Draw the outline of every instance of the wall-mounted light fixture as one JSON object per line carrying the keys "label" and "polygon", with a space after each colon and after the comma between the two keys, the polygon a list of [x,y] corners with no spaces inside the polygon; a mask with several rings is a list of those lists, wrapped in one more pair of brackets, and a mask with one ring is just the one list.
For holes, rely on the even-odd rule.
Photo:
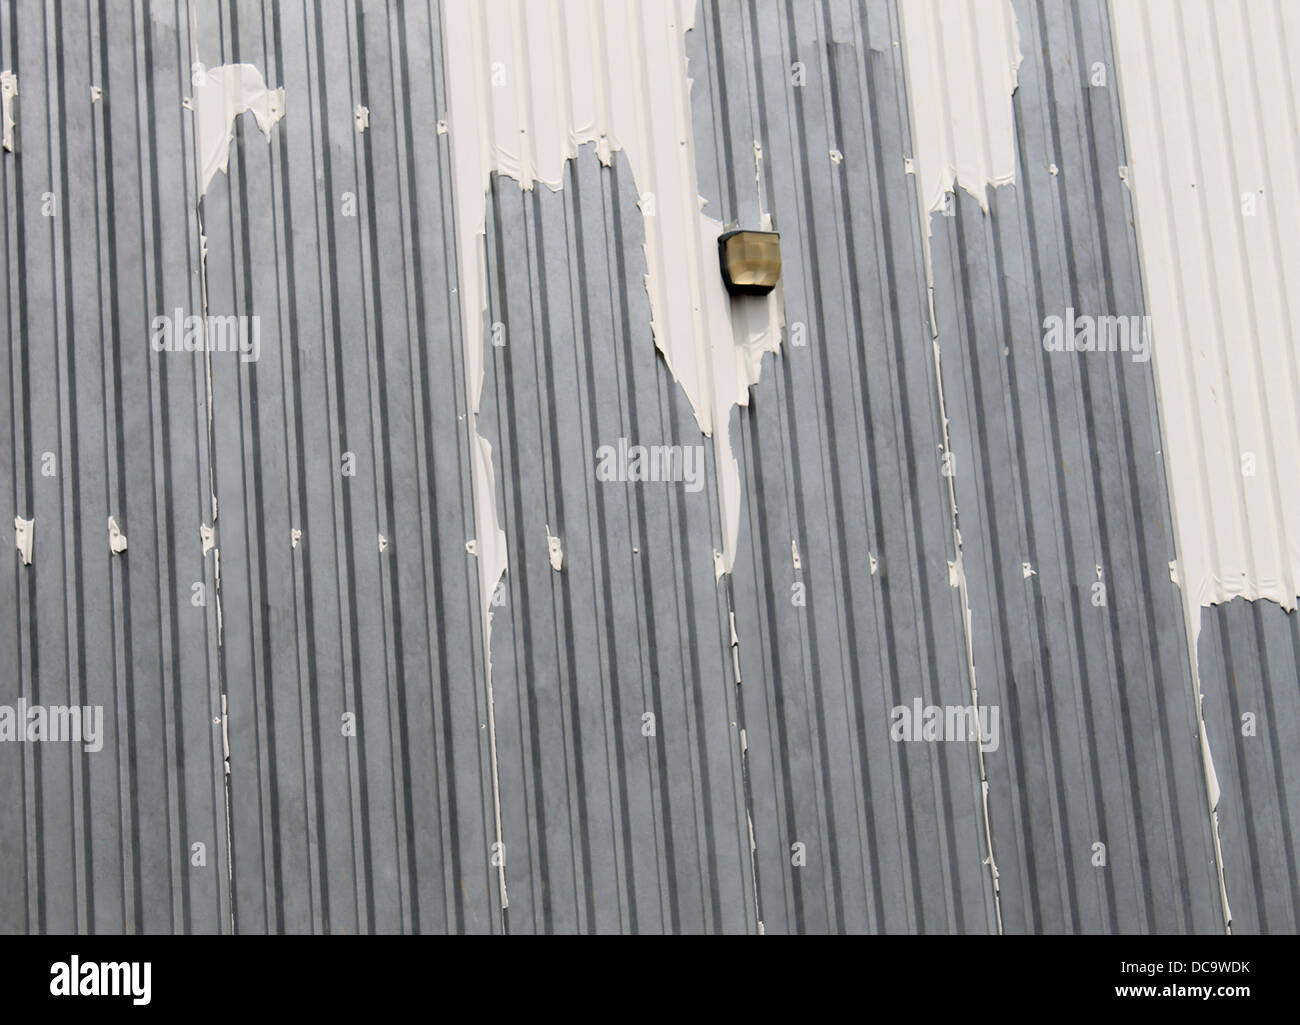
{"label": "wall-mounted light fixture", "polygon": [[773,291],[781,275],[782,265],[779,233],[741,230],[726,233],[719,238],[719,249],[722,275],[728,291],[734,295],[766,295]]}

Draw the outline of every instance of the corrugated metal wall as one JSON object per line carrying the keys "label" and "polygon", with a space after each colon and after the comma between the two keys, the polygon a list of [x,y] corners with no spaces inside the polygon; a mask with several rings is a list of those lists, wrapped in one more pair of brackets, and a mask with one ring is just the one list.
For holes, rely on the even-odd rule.
{"label": "corrugated metal wall", "polygon": [[[221,734],[215,725],[223,670],[213,640],[215,605],[191,606],[191,582],[212,580],[197,537],[208,507],[203,486],[211,454],[203,428],[203,366],[190,359],[152,359],[149,320],[161,309],[195,302],[197,254],[192,203],[187,200],[187,117],[178,107],[185,74],[173,6],[156,6],[149,17],[137,6],[18,3],[3,6],[0,59],[20,80],[15,153],[3,156],[6,367],[2,422],[7,543],[13,515],[35,519],[34,563],[2,559],[3,700],[104,706],[105,746],[94,755],[64,745],[6,744],[0,750],[0,817],[2,927],[14,931],[216,931],[229,921]],[[111,557],[106,528],[111,514],[128,534],[129,555]],[[191,843],[205,844],[207,869],[188,869]],[[106,98],[92,107],[90,85],[101,84]]]}
{"label": "corrugated metal wall", "polygon": [[[1222,794],[1218,810],[1234,933],[1295,933],[1300,926],[1300,886],[1297,882],[1297,848],[1300,844],[1296,744],[1300,731],[1300,695],[1295,681],[1300,680],[1300,623],[1294,613],[1288,615],[1271,602],[1234,602],[1204,611],[1198,653],[1206,723]],[[1249,733],[1243,717],[1251,716]]]}
{"label": "corrugated metal wall", "polygon": [[1300,277],[1300,204],[1295,193],[1299,87],[1293,70],[1300,57],[1300,9],[1285,0],[1183,4],[1160,0],[1114,5],[1121,92],[1131,153],[1130,174],[1155,344],[1154,367],[1160,402],[1187,619],[1195,636],[1208,739],[1221,792],[1218,815],[1234,931],[1296,931],[1300,918],[1300,888],[1296,884],[1297,806],[1296,792],[1297,696],[1296,602],[1300,586],[1300,498],[1294,467],[1300,455],[1300,380],[1296,370],[1300,319],[1291,296]]}
{"label": "corrugated metal wall", "polygon": [[[978,759],[972,745],[892,743],[892,705],[971,701],[941,419],[896,6],[885,0],[703,1],[690,37],[696,154],[708,212],[725,222],[755,223],[761,197],[783,237],[789,340],[732,424],[744,498],[736,572],[715,583],[718,514],[712,490],[596,483],[593,453],[602,443],[701,444],[690,407],[653,348],[636,190],[621,156],[606,170],[584,149],[557,194],[495,180],[488,198],[489,322],[506,325],[505,346],[489,348],[480,430],[492,443],[511,568],[493,617],[492,658],[509,911],[500,911],[477,574],[464,543],[473,536],[448,142],[434,127],[445,108],[438,6],[420,2],[199,4],[197,45],[205,63],[250,61],[287,94],[287,113],[268,144],[245,117],[236,124],[228,181],[218,175],[202,204],[209,309],[261,317],[261,360],[211,356],[211,406],[203,362],[149,348],[152,317],[203,306],[188,78],[192,43],[183,2],[59,4],[0,2],[0,62],[21,80],[17,153],[3,156],[6,361],[0,445],[14,515],[36,518],[35,560],[0,559],[0,699],[102,702],[110,725],[103,752],[81,755],[53,745],[0,745],[0,821],[0,928],[11,931],[751,931],[997,931]],[[1043,351],[1039,324],[1071,296],[1119,313],[1142,310],[1116,89],[1089,87],[1086,68],[1112,59],[1104,0],[1063,7],[1021,1],[1017,185],[992,192],[990,217],[966,194],[934,226],[935,303],[980,700],[1001,707],[1001,748],[985,756],[1001,918],[1007,931],[1216,930],[1222,923],[1181,616],[1149,363],[1064,361]],[[565,571],[551,570],[546,528],[564,539]],[[111,556],[105,523],[113,515],[130,544]],[[41,477],[42,452],[55,452],[59,474]],[[1099,565],[1109,603],[1091,605]]]}
{"label": "corrugated metal wall", "polygon": [[[1150,366],[1124,354],[1049,352],[1043,347],[1044,318],[1073,309],[1095,315],[1139,315],[1143,304],[1129,198],[1118,171],[1125,161],[1105,4],[1083,2],[1069,5],[1016,4],[1024,60],[1016,100],[1018,184],[994,193],[988,218],[963,194],[955,218],[935,218],[936,307],[953,446],[981,693],[1004,710],[1006,745],[989,761],[994,840],[1003,882],[1004,925],[1014,931],[1208,931],[1219,927],[1217,884],[1178,591],[1168,578],[1173,546]],[[1106,867],[1093,865],[1097,842],[1105,845]],[[1103,87],[1092,86],[1096,63],[1107,69]]]}

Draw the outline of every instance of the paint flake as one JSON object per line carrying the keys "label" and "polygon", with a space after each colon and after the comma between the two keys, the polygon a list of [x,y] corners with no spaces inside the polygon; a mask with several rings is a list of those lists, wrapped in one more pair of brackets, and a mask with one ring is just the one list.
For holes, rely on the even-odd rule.
{"label": "paint flake", "polygon": [[563,570],[564,561],[563,546],[561,539],[550,534],[549,525],[546,526],[550,564],[553,570],[558,573]]}
{"label": "paint flake", "polygon": [[15,118],[13,109],[14,101],[18,95],[18,79],[10,70],[0,72],[0,114],[3,120],[3,147],[6,151],[13,152],[14,148],[14,138]]}
{"label": "paint flake", "polygon": [[14,523],[16,547],[21,556],[24,565],[31,566],[33,555],[34,533],[34,519],[25,519],[15,516]]}
{"label": "paint flake", "polygon": [[110,516],[108,519],[108,527],[111,553],[117,555],[126,551],[128,546],[126,537],[120,529],[118,524],[114,517]]}
{"label": "paint flake", "polygon": [[270,143],[272,129],[285,114],[285,91],[268,89],[259,70],[251,64],[237,64],[206,68],[200,64],[195,67],[193,79],[194,92],[190,106],[194,112],[196,140],[200,173],[200,195],[205,194],[216,172],[228,172],[229,150],[235,119],[246,113],[252,113],[259,129]]}

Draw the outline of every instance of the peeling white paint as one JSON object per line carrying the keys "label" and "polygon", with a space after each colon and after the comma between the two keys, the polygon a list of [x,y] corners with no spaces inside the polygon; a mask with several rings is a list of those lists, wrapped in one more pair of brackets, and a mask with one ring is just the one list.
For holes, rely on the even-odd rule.
{"label": "peeling white paint", "polygon": [[736,627],[735,612],[729,612],[730,635],[734,681],[736,686],[740,686],[742,682],[739,652],[740,643]]}
{"label": "peeling white paint", "polygon": [[10,70],[0,71],[0,116],[2,116],[3,138],[3,148],[7,151],[12,152],[14,148],[14,129],[16,124],[13,109],[14,100],[18,95],[18,79]]}
{"label": "peeling white paint", "polygon": [[34,519],[25,519],[15,516],[14,523],[16,547],[21,556],[24,565],[30,566],[32,562],[34,539]]}
{"label": "peeling white paint", "polygon": [[384,535],[380,534],[378,537],[378,549],[380,553],[386,552],[390,546],[390,542]]}
{"label": "peeling white paint", "polygon": [[291,528],[291,546],[295,551],[298,547],[303,535],[301,530],[297,528]]}
{"label": "peeling white paint", "polygon": [[223,611],[220,599],[221,581],[220,558],[220,550],[215,548],[213,553],[214,563],[214,581],[216,597],[215,606],[217,622],[218,647],[223,645]]}
{"label": "peeling white paint", "polygon": [[1022,562],[1022,577],[1027,580],[1037,575],[1037,573],[1029,562]]}
{"label": "peeling white paint", "polygon": [[758,883],[758,874],[756,866],[756,851],[757,847],[754,833],[752,812],[747,811],[747,823],[749,840],[752,896],[757,924],[757,931],[760,936],[765,935],[765,925],[760,916],[760,907]]}
{"label": "peeling white paint", "polygon": [[564,563],[563,545],[561,539],[551,534],[549,525],[546,526],[550,564],[553,570],[558,573],[562,571]]}
{"label": "peeling white paint", "polygon": [[200,528],[200,534],[202,545],[202,553],[204,557],[215,548],[215,533],[213,528],[203,523]]}
{"label": "peeling white paint", "polygon": [[110,516],[108,519],[108,527],[110,546],[111,552],[116,555],[125,552],[128,546],[127,539],[120,529],[120,528],[114,517]]}
{"label": "peeling white paint", "polygon": [[189,105],[194,112],[196,142],[200,173],[200,195],[205,194],[211,181],[218,171],[225,173],[228,169],[229,148],[235,119],[245,113],[252,113],[259,128],[269,143],[272,129],[285,114],[285,94],[283,89],[269,90],[259,70],[252,64],[237,64],[206,68],[197,63],[193,76],[194,93]]}
{"label": "peeling white paint", "polygon": [[90,88],[90,100],[92,104],[100,101],[103,95],[102,90],[99,86],[91,85]]}
{"label": "peeling white paint", "polygon": [[928,215],[945,209],[946,195],[959,186],[973,196],[987,213],[987,187],[1014,184],[1016,155],[1014,113],[1010,100],[1018,85],[1018,71],[1022,62],[1017,22],[1010,0],[949,0],[945,3],[907,2],[898,4],[912,128],[913,162],[928,236]]}
{"label": "peeling white paint", "polygon": [[795,571],[800,571],[802,567],[801,559],[797,541],[792,539],[791,544],[793,567]]}
{"label": "peeling white paint", "polygon": [[354,119],[358,133],[363,133],[370,127],[370,113],[368,107],[357,103],[354,112]]}
{"label": "peeling white paint", "polygon": [[[566,162],[577,157],[581,145],[592,143],[602,163],[610,165],[614,151],[626,153],[642,203],[652,327],[658,349],[689,400],[701,430],[716,442],[725,572],[733,565],[739,520],[740,476],[730,448],[728,423],[732,406],[748,404],[748,389],[757,382],[763,354],[779,350],[784,316],[780,290],[766,300],[731,301],[718,273],[716,244],[724,225],[702,214],[694,159],[685,35],[693,27],[695,0],[639,6],[563,0],[545,6],[513,0],[486,0],[477,4],[445,5],[443,37],[448,64],[449,109],[458,221],[462,315],[469,408],[477,415],[483,378],[483,315],[485,307],[484,198],[493,172],[515,179],[523,189],[561,189]],[[482,565],[481,593],[487,594],[508,563],[496,512],[490,446],[473,431],[476,520]],[[626,69],[626,73],[609,78],[608,68]],[[654,80],[654,101],[645,88]]]}

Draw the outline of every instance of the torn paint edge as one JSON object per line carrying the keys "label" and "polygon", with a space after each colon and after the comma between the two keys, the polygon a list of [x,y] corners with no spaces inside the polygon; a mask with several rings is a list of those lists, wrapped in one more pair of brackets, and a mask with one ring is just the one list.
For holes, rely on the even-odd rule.
{"label": "torn paint edge", "polygon": [[236,119],[250,112],[269,144],[273,128],[285,116],[286,100],[284,88],[268,89],[260,70],[252,64],[230,64],[207,68],[198,60],[196,54],[191,81],[194,90],[187,108],[193,112],[195,144],[199,167],[200,184],[199,195],[203,197],[217,172],[228,174],[229,155]]}
{"label": "torn paint edge", "polygon": [[548,523],[546,528],[550,566],[554,572],[559,573],[563,571],[564,565],[564,557],[563,544],[560,538],[551,534]]}
{"label": "torn paint edge", "polygon": [[22,559],[23,565],[31,566],[33,557],[34,535],[34,519],[25,519],[15,516],[14,523],[16,548]]}
{"label": "torn paint edge", "polygon": [[108,522],[109,542],[110,550],[113,555],[119,555],[126,551],[128,547],[127,539],[113,516],[108,516]]}
{"label": "torn paint edge", "polygon": [[4,151],[14,152],[14,131],[16,124],[14,112],[14,101],[18,95],[18,77],[9,70],[0,72],[0,116],[2,116],[3,134],[2,139]]}

